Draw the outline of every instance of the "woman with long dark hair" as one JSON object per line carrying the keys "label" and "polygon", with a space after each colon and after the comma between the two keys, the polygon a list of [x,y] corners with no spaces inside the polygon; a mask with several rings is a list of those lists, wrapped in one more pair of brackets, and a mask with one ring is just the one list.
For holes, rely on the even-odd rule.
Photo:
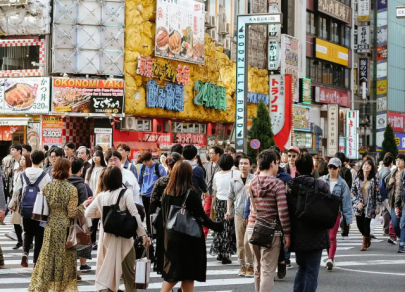
{"label": "woman with long dark hair", "polygon": [[149,210],[149,214],[158,213],[154,226],[156,229],[156,243],[155,264],[154,269],[158,274],[162,274],[163,270],[164,254],[164,228],[163,223],[161,199],[163,195],[164,191],[167,186],[169,182],[171,171],[176,162],[181,161],[182,159],[181,155],[173,151],[166,160],[167,166],[169,171],[167,175],[158,179],[155,183],[151,196],[151,201]]}
{"label": "woman with long dark hair", "polygon": [[[164,281],[162,287],[161,292],[170,292],[177,282],[182,281],[181,286],[182,292],[189,292],[193,291],[195,281],[205,282],[206,278],[207,256],[205,240],[201,225],[200,224],[201,237],[197,238],[165,228],[164,249],[164,266],[163,275]],[[214,223],[204,212],[201,201],[200,194],[194,191],[192,183],[192,168],[188,162],[184,161],[179,161],[174,165],[169,181],[162,198],[162,204],[163,224],[166,226],[170,209],[172,205],[179,206],[185,205],[187,210],[203,225],[218,232],[223,231],[223,223]]]}
{"label": "woman with long dark hair", "polygon": [[375,218],[377,213],[379,215],[379,209],[382,203],[379,188],[376,167],[372,159],[368,156],[363,162],[351,189],[351,193],[353,208],[356,218],[356,222],[359,230],[363,236],[363,243],[360,251],[367,251],[367,248],[371,246],[370,229],[370,225],[371,219]]}

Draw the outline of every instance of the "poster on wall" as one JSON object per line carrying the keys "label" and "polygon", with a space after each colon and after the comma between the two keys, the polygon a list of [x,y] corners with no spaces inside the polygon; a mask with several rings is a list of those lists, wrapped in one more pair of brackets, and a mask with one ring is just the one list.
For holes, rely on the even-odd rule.
{"label": "poster on wall", "polygon": [[387,77],[388,69],[387,62],[379,62],[377,65],[377,78],[382,78]]}
{"label": "poster on wall", "polygon": [[376,135],[376,146],[380,148],[382,147],[382,144],[384,139],[384,135],[385,131],[379,131],[381,132],[377,132]]}
{"label": "poster on wall", "polygon": [[32,77],[30,78],[0,78],[0,113],[13,114],[40,114],[49,112],[50,84],[49,78]]}
{"label": "poster on wall", "polygon": [[310,132],[311,130],[311,108],[306,106],[294,105],[293,104],[293,109],[294,129],[296,131],[305,131]]}
{"label": "poster on wall", "polygon": [[378,46],[382,46],[387,45],[388,37],[388,35],[387,26],[377,27],[377,42]]}
{"label": "poster on wall", "polygon": [[107,151],[108,149],[112,147],[112,129],[110,128],[94,128],[95,140],[95,145],[101,146],[103,148],[103,152]]}
{"label": "poster on wall", "polygon": [[204,64],[205,25],[205,20],[204,16],[205,10],[205,4],[192,0],[184,1],[171,1],[157,0],[156,17],[155,50],[155,56],[191,63]]}
{"label": "poster on wall", "polygon": [[379,61],[387,59],[388,52],[387,47],[388,46],[380,46],[382,47],[377,47],[377,61]]}
{"label": "poster on wall", "polygon": [[32,151],[39,150],[41,150],[40,143],[40,138],[41,132],[40,127],[40,123],[30,123],[30,124],[27,128],[27,143],[32,147]]}
{"label": "poster on wall", "polygon": [[398,148],[398,150],[403,151],[405,150],[405,133],[394,133],[395,137],[396,145]]}
{"label": "poster on wall", "polygon": [[377,98],[377,111],[386,111],[387,109],[387,98],[388,97],[385,96]]}
{"label": "poster on wall", "polygon": [[358,21],[369,21],[370,19],[370,0],[358,0]]}
{"label": "poster on wall", "polygon": [[120,79],[109,79],[107,80],[91,79],[52,78],[52,111],[57,112],[95,113],[103,114],[108,113],[121,114],[123,111],[124,89],[124,80]]}
{"label": "poster on wall", "polygon": [[63,121],[63,117],[59,116],[43,115],[42,118],[42,146],[46,145],[50,146],[55,145],[59,147],[62,147],[63,141],[62,137]]}
{"label": "poster on wall", "polygon": [[346,156],[350,159],[358,159],[358,136],[357,129],[359,126],[359,111],[357,110],[351,110],[346,113],[346,138],[347,136],[346,143]]}
{"label": "poster on wall", "polygon": [[298,103],[299,99],[299,65],[298,61],[299,57],[299,39],[288,35],[282,34],[281,39],[281,52],[280,56],[281,64],[281,74],[287,74],[292,75],[293,79],[293,101]]}
{"label": "poster on wall", "polygon": [[387,113],[382,113],[384,114],[378,114],[376,117],[376,129],[385,129],[387,125]]}
{"label": "poster on wall", "polygon": [[294,145],[300,148],[313,149],[313,138],[312,133],[298,132],[294,132]]}

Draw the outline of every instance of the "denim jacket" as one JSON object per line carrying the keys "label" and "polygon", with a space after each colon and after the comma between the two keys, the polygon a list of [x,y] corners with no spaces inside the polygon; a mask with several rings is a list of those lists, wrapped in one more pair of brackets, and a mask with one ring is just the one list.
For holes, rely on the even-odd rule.
{"label": "denim jacket", "polygon": [[[353,216],[352,205],[350,190],[347,184],[344,179],[340,176],[338,176],[338,180],[336,184],[333,189],[332,194],[338,196],[342,198],[342,203],[340,207],[340,211],[343,215],[346,220],[347,224],[351,224],[353,220]],[[325,179],[329,187],[330,181],[329,174],[322,177]]]}

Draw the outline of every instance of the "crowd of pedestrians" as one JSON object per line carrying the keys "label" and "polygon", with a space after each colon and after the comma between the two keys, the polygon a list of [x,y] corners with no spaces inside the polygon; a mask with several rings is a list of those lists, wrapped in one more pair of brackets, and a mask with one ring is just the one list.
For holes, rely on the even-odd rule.
{"label": "crowd of pedestrians", "polygon": [[[31,151],[29,145],[12,144],[10,154],[4,158],[0,183],[0,224],[8,212],[12,212],[10,220],[15,230],[5,236],[17,241],[14,250],[22,249],[21,267],[29,267],[28,254],[33,249],[33,270],[29,291],[77,291],[77,281],[81,281],[81,274],[92,270],[86,261],[92,259],[92,251],[97,250],[95,291],[119,291],[120,279],[124,280],[126,291],[134,291],[135,259],[141,257],[144,249],[153,262],[153,268],[163,279],[161,291],[170,292],[181,281],[181,292],[194,291],[194,281],[206,281],[207,251],[223,265],[232,264],[232,255],[237,255],[239,276],[254,278],[255,292],[273,291],[275,277],[284,278],[291,264],[290,255],[293,251],[298,267],[293,288],[293,292],[311,292],[317,290],[322,251],[326,249],[328,257],[324,267],[331,272],[336,265],[335,259],[339,227],[343,238],[350,236],[350,226],[354,219],[363,237],[361,252],[370,249],[376,223],[381,215],[384,219],[384,231],[389,237],[387,242],[398,246],[398,253],[405,252],[405,200],[404,196],[405,166],[405,154],[400,154],[395,158],[387,152],[379,170],[371,157],[365,157],[357,170],[341,152],[325,160],[319,155],[311,156],[307,150],[293,146],[282,152],[275,146],[261,152],[253,158],[230,147],[224,150],[216,145],[209,149],[207,162],[203,163],[194,145],[174,145],[170,152],[156,157],[149,151],[143,151],[132,163],[130,146],[122,143],[104,152],[99,146],[92,152],[85,146],[77,147],[69,141],[62,147],[53,146],[43,151]],[[341,201],[334,225],[329,228],[322,228],[309,223],[298,216],[299,199],[304,189],[313,189],[317,192],[337,197]],[[115,205],[135,218],[137,228],[128,238],[114,235],[104,230],[104,219],[109,206]],[[91,243],[78,251],[65,248],[67,231],[77,219],[91,231]],[[27,190],[33,189],[45,197],[50,210],[46,222],[34,220],[25,202]],[[257,245],[257,231],[260,226],[272,226],[271,242],[263,246]],[[180,230],[175,223],[179,215],[194,229]],[[206,247],[206,238],[211,231],[213,236],[212,246]],[[0,267],[6,267],[2,254],[0,246]],[[187,213],[195,219],[187,222]]]}

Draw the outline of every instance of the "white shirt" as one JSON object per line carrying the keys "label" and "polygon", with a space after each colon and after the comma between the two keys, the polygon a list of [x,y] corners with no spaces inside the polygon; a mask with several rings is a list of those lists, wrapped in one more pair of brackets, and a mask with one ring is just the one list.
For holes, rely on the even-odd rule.
{"label": "white shirt", "polygon": [[330,190],[331,195],[333,192],[333,190],[338,181],[337,180],[335,181],[330,181],[330,186],[329,184]]}
{"label": "white shirt", "polygon": [[220,200],[226,200],[228,199],[230,183],[232,178],[237,176],[241,174],[240,171],[236,170],[232,170],[226,173],[223,173],[220,171],[215,174],[213,180],[213,190],[216,190],[216,198]]}
{"label": "white shirt", "polygon": [[122,173],[123,177],[122,179],[125,186],[133,192],[133,198],[135,203],[139,203],[140,202],[140,198],[139,193],[140,195],[140,190],[137,178],[135,176],[131,171],[123,168],[121,168]]}

